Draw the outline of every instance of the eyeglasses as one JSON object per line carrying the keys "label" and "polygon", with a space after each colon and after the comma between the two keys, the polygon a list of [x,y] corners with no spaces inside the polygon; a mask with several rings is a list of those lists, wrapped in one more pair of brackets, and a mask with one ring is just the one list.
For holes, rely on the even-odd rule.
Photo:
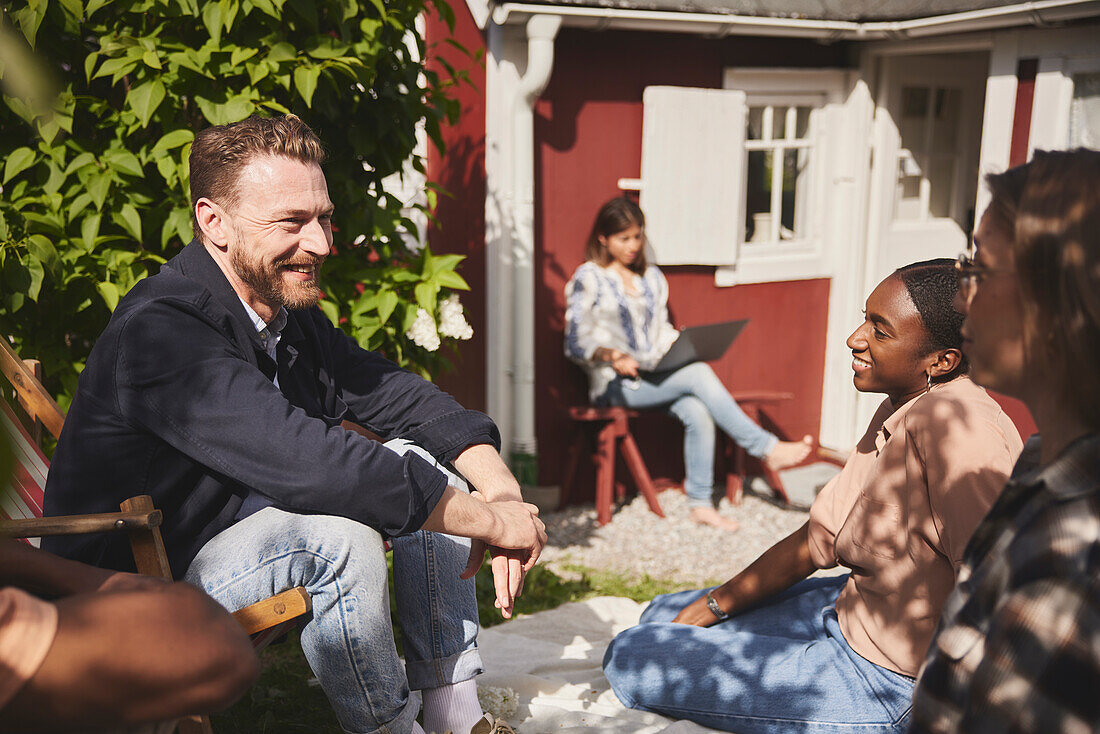
{"label": "eyeglasses", "polygon": [[973,297],[978,285],[986,276],[1007,271],[1006,269],[992,268],[977,263],[972,255],[968,251],[959,255],[955,264],[955,268],[958,279],[958,290],[963,299],[968,301]]}

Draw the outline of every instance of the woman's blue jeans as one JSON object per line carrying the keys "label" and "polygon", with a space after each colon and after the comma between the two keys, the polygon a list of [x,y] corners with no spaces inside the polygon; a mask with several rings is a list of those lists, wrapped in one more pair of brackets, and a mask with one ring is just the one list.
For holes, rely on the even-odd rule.
{"label": "woman's blue jeans", "polygon": [[670,373],[652,374],[636,380],[616,376],[599,402],[639,409],[666,407],[684,426],[685,489],[690,506],[708,506],[712,504],[714,482],[715,424],[751,455],[757,457],[766,457],[778,442],[777,437],[757,425],[744,413],[708,364],[697,361]]}
{"label": "woman's blue jeans", "polygon": [[[345,732],[410,733],[419,707],[408,692],[468,680],[484,670],[476,644],[478,621],[473,579],[458,579],[468,560],[470,540],[424,531],[393,539],[394,591],[404,640],[405,666],[398,658],[390,622],[386,554],[378,531],[343,517],[292,513],[268,506],[225,530],[205,544],[188,569],[186,580],[199,586],[230,611],[297,586],[305,586],[312,600],[312,617],[301,633],[302,648]],[[433,461],[423,450],[402,441],[386,444],[400,453],[413,449]],[[466,488],[462,478],[448,474],[451,486]]]}
{"label": "woman's blue jeans", "polygon": [[625,705],[741,734],[870,734],[904,732],[907,725],[914,680],[869,662],[850,649],[840,630],[833,603],[848,577],[806,579],[775,597],[770,603],[707,628],[670,623],[678,611],[705,593],[705,589],[659,596],[645,609],[639,624],[614,638],[603,659],[604,671],[616,695]]}

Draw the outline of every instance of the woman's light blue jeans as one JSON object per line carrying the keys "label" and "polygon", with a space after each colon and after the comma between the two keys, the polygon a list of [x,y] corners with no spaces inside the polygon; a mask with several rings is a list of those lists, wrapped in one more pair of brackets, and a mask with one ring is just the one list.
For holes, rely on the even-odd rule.
{"label": "woman's light blue jeans", "polygon": [[[312,618],[301,632],[302,647],[344,730],[357,733],[380,732],[403,734],[411,731],[419,706],[408,692],[468,680],[484,670],[476,644],[478,621],[473,579],[458,579],[469,558],[470,540],[424,531],[393,539],[393,566],[395,597],[404,640],[405,666],[397,655],[390,621],[385,550],[379,532],[352,520],[336,516],[296,514],[268,506],[215,536],[203,547],[188,569],[186,580],[201,587],[226,608],[234,610],[297,586],[305,586],[312,600]],[[434,462],[423,450],[402,441],[386,444],[400,453],[414,449]],[[462,479],[448,473],[450,485],[466,489]]]}
{"label": "woman's light blue jeans", "polygon": [[679,611],[707,591],[699,590],[659,596],[644,611],[639,624],[614,638],[604,657],[603,668],[615,693],[625,705],[741,734],[870,734],[904,732],[907,726],[914,680],[869,662],[853,651],[842,635],[833,604],[848,577],[806,579],[777,596],[770,603],[707,628],[670,623]]}
{"label": "woman's light blue jeans", "polygon": [[690,507],[712,505],[714,483],[715,424],[751,455],[760,458],[767,456],[778,442],[777,437],[756,424],[744,413],[708,364],[696,361],[670,373],[650,374],[636,380],[619,376],[610,383],[606,393],[596,402],[639,409],[666,407],[684,426],[685,490]]}

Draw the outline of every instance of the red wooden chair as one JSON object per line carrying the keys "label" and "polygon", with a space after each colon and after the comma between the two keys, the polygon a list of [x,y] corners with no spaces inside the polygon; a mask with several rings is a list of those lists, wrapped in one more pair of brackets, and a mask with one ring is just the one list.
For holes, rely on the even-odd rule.
{"label": "red wooden chair", "polygon": [[[120,512],[41,518],[48,463],[38,444],[9,405],[0,399],[0,429],[12,444],[15,460],[15,474],[0,490],[0,537],[21,538],[29,542],[45,536],[111,532],[128,532],[138,573],[172,579],[160,531],[162,514],[146,494],[121,502]],[[296,587],[234,612],[233,616],[251,637],[258,652],[294,626],[300,617],[311,612],[311,600],[303,587]],[[0,336],[0,369],[11,384],[19,407],[26,413],[33,428],[43,426],[56,438],[60,433],[64,416],[58,405],[41,386],[30,365],[19,359],[4,338]],[[179,731],[183,734],[207,734],[212,731],[207,716],[194,716],[179,720]]]}
{"label": "red wooden chair", "polygon": [[610,522],[613,492],[621,501],[625,494],[625,486],[615,481],[616,451],[621,453],[638,489],[645,497],[650,509],[661,518],[665,516],[658,502],[656,490],[630,429],[629,420],[638,415],[637,411],[619,407],[597,407],[584,406],[569,408],[569,416],[577,426],[575,439],[569,450],[566,471],[563,479],[560,505],[564,506],[571,497],[574,481],[580,458],[588,441],[589,426],[597,427],[595,451],[589,453],[597,468],[595,499],[598,523],[603,526]]}

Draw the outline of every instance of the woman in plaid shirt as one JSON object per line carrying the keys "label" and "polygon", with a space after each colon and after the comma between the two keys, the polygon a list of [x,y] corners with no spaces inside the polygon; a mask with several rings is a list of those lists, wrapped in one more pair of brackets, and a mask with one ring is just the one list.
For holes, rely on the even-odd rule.
{"label": "woman in plaid shirt", "polygon": [[959,258],[960,299],[965,301],[964,351],[971,361],[974,381],[1025,401],[1041,433],[1029,440],[1006,488],[970,540],[953,594],[949,597],[915,691],[911,732],[1100,732],[1100,333],[1100,152],[1080,149],[1068,152],[1037,152],[1030,163],[986,178],[993,198],[975,233],[976,254]]}

